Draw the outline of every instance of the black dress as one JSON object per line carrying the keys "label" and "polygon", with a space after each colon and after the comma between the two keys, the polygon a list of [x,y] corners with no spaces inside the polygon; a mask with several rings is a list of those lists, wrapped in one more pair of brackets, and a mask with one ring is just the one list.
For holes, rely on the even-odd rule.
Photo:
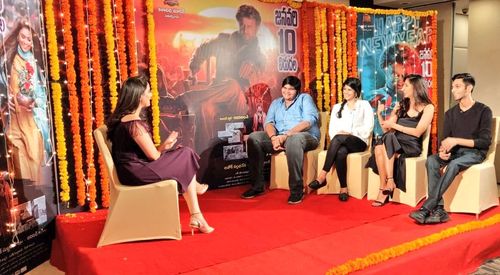
{"label": "black dress", "polygon": [[[406,192],[405,179],[406,179],[405,166],[405,158],[410,157],[416,157],[420,155],[422,151],[422,136],[417,137],[396,131],[385,132],[381,138],[376,141],[375,145],[384,144],[387,152],[387,156],[389,159],[396,153],[401,154],[395,159],[394,168],[394,173],[393,177],[397,188],[405,192]],[[423,110],[415,117],[411,117],[406,114],[402,117],[398,118],[397,124],[407,127],[416,128],[423,114]],[[376,163],[374,153],[370,157],[366,166],[367,168],[371,168],[378,175],[378,169]]]}
{"label": "black dress", "polygon": [[138,124],[142,125],[145,129],[149,130],[149,126],[145,121],[139,120],[132,120],[134,121],[121,122],[115,130],[113,137],[111,137],[112,145],[112,155],[120,182],[125,185],[143,185],[169,179],[177,180],[179,186],[180,192],[184,192],[199,168],[198,161],[199,157],[193,150],[188,147],[182,147],[172,150],[164,151],[158,159],[154,160],[149,160],[133,138],[135,132]]}

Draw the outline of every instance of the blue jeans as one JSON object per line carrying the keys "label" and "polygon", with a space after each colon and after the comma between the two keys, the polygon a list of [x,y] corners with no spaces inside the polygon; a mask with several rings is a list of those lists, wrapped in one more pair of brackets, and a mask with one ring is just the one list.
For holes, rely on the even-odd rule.
{"label": "blue jeans", "polygon": [[[289,176],[289,186],[291,194],[302,194],[303,190],[303,181],[302,177],[303,173],[302,169],[304,157],[304,152],[315,149],[319,143],[317,139],[307,132],[301,132],[288,137],[284,145],[287,160]],[[268,135],[263,131],[260,131],[251,133],[247,142],[248,146],[248,153],[250,176],[250,180],[252,184],[252,189],[256,191],[264,191],[265,180],[264,182],[263,168],[265,157],[267,153],[278,153],[273,148],[272,143]]]}
{"label": "blue jeans", "polygon": [[[449,160],[443,160],[436,154],[428,157],[426,164],[428,179],[428,197],[423,205],[426,209],[431,210],[435,209],[438,205],[443,206],[444,204],[442,196],[451,184],[458,173],[475,164],[481,163],[486,158],[479,150],[472,148],[459,148],[456,152],[452,153]],[[441,176],[440,172],[440,168],[447,165],[445,173]]]}

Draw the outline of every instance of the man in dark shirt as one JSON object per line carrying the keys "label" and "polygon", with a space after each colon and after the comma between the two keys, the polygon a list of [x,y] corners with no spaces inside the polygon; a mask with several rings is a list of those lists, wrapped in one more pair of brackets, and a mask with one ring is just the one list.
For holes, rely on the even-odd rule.
{"label": "man in dark shirt", "polygon": [[475,164],[481,163],[484,159],[491,143],[491,134],[492,112],[490,108],[482,103],[475,101],[472,97],[472,93],[475,83],[473,76],[467,73],[462,73],[452,76],[452,93],[458,104],[450,109],[445,113],[443,137],[438,154],[433,155],[428,158],[426,163],[428,178],[428,198],[419,210],[410,213],[410,217],[421,224],[432,224],[445,222],[449,220],[449,216],[443,207],[443,199],[442,197],[458,173]]}

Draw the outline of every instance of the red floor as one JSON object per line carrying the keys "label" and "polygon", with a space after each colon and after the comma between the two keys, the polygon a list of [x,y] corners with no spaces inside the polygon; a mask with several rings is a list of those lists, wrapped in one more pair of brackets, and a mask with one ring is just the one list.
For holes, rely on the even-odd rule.
{"label": "red floor", "polygon": [[[168,274],[186,273],[207,274],[323,274],[335,266],[356,258],[390,247],[438,232],[453,226],[475,220],[475,215],[452,214],[450,223],[431,226],[419,226],[407,217],[412,208],[405,205],[390,204],[380,208],[371,207],[368,200],[351,199],[346,203],[341,203],[335,195],[308,195],[302,204],[289,206],[286,202],[289,191],[275,190],[251,200],[240,200],[239,195],[247,186],[211,191],[199,198],[206,218],[217,230],[212,234],[196,234],[192,237],[187,226],[189,217],[184,202],[180,201],[183,237],[181,241],[166,240],[113,245],[101,248],[95,248],[104,224],[106,210],[94,214],[80,213],[73,217],[57,217],[57,232],[51,263],[69,274]],[[486,259],[500,256],[500,228],[498,224],[488,228],[458,235],[363,270],[363,273],[453,274],[471,271]],[[500,213],[500,207],[483,212],[480,219],[484,219]]]}

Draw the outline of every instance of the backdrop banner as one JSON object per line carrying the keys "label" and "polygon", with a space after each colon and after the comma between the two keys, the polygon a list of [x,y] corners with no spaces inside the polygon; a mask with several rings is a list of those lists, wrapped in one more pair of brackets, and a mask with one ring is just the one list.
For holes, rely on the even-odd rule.
{"label": "backdrop banner", "polygon": [[[154,1],[154,14],[158,69],[158,86],[160,97],[160,133],[163,141],[172,130],[180,132],[180,144],[192,147],[201,157],[198,180],[213,187],[224,187],[247,183],[249,176],[245,140],[252,131],[263,130],[265,116],[272,99],[281,96],[281,82],[286,75],[299,75],[301,59],[301,39],[299,29],[299,11],[284,4],[270,4],[257,1],[218,1],[214,2],[186,1]],[[147,73],[147,43],[145,25],[137,24],[137,36],[140,43],[138,51],[139,69]],[[144,12],[136,12],[136,22],[144,22]],[[136,10],[143,10],[142,1],[135,1]]]}
{"label": "backdrop banner", "polygon": [[47,63],[45,51],[45,39],[43,35],[43,18],[40,1],[0,1],[0,109],[1,114],[0,141],[0,274],[20,274],[28,271],[49,258],[50,253],[51,233],[49,227],[56,214],[56,202],[53,184],[53,147],[51,133],[50,108],[47,85]]}
{"label": "backdrop banner", "polygon": [[[423,76],[427,83],[429,95],[432,99],[432,93],[438,93],[432,90],[433,72],[433,53],[436,47],[433,43],[432,16],[409,16],[401,14],[371,14],[358,12],[357,19],[357,29],[358,69],[362,83],[363,97],[371,103],[375,111],[379,102],[386,105],[386,109],[382,117],[389,116],[394,107],[402,100],[403,77],[407,74],[419,74]],[[382,136],[382,130],[375,115],[375,122],[374,137]]]}

